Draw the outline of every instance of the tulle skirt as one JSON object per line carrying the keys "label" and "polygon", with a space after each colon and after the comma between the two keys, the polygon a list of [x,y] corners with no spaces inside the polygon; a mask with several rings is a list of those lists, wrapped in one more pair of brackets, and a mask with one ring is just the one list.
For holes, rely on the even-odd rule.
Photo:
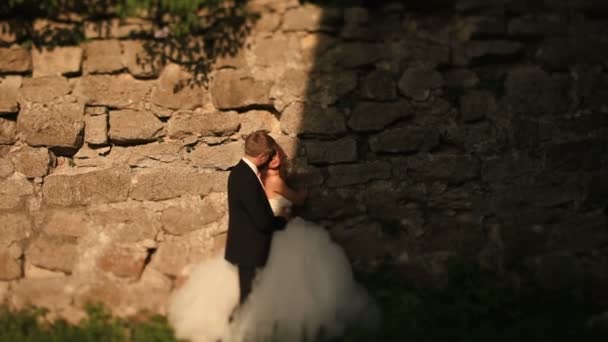
{"label": "tulle skirt", "polygon": [[274,233],[269,259],[265,267],[256,276],[251,295],[245,304],[237,310],[231,324],[229,317],[237,305],[239,296],[238,275],[236,267],[223,259],[223,254],[204,261],[195,267],[184,285],[173,293],[168,308],[169,320],[179,338],[185,338],[195,342],[215,342],[219,340],[226,342],[261,341],[273,338],[279,341],[310,341],[320,336],[329,337],[340,336],[350,325],[372,330],[379,324],[379,311],[372,299],[359,284],[355,282],[349,262],[342,249],[332,241],[323,227],[296,217],[289,222],[285,230]]}

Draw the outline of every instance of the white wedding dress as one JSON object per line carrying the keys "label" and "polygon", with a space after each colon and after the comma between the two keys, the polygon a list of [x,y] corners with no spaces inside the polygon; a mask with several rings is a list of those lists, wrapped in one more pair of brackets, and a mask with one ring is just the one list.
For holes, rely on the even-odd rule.
{"label": "white wedding dress", "polygon": [[[270,254],[266,265],[255,279],[252,292],[245,304],[238,310],[231,324],[228,318],[239,299],[238,273],[235,266],[224,260],[223,253],[202,262],[194,268],[185,284],[172,294],[168,308],[168,317],[178,337],[188,339],[194,342],[226,342],[263,341],[273,338],[277,341],[310,341],[319,336],[334,337],[341,335],[347,327],[355,327],[373,330],[379,323],[379,309],[360,285],[355,282],[349,262],[340,246],[334,243],[323,227],[297,217],[289,221],[285,230],[274,233]],[[292,202],[280,196],[269,200],[272,208],[275,213],[292,206]]]}

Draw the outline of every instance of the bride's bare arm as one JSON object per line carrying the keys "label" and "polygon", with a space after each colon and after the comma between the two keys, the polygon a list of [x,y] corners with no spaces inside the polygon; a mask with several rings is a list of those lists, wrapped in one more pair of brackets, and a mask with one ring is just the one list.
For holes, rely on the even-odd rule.
{"label": "bride's bare arm", "polygon": [[281,177],[274,176],[276,177],[268,177],[266,186],[267,192],[273,192],[277,193],[281,195],[292,202],[296,205],[302,205],[307,197],[307,192],[303,189],[295,190],[291,188],[285,183]]}

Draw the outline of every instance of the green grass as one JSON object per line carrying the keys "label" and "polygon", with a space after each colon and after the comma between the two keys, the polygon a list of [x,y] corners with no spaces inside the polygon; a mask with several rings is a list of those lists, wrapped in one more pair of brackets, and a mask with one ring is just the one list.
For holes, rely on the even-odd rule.
{"label": "green grass", "polygon": [[[331,342],[392,341],[447,341],[454,342],[549,341],[553,342],[581,340],[586,341],[606,341],[608,337],[586,327],[586,321],[593,314],[601,313],[601,308],[582,297],[540,290],[531,284],[524,282],[516,289],[504,280],[469,263],[461,260],[450,262],[447,275],[440,286],[415,285],[404,277],[392,266],[386,265],[373,272],[359,273],[359,278],[372,293],[382,308],[383,320],[382,329],[373,336],[359,332],[353,331]],[[164,317],[152,316],[134,321],[113,317],[99,306],[88,307],[89,318],[76,327],[61,321],[50,324],[39,323],[42,311],[29,310],[16,313],[0,310],[0,341],[177,341]]]}
{"label": "green grass", "polygon": [[69,324],[64,321],[56,321],[52,324],[42,323],[41,317],[45,314],[43,310],[30,309],[12,313],[0,308],[0,341],[46,342],[59,341],[89,342],[96,341],[134,341],[143,342],[148,341],[152,342],[159,341],[177,341],[165,318],[157,315],[151,315],[140,321],[130,321],[113,317],[100,306],[92,305],[87,308],[88,317],[77,326]]}

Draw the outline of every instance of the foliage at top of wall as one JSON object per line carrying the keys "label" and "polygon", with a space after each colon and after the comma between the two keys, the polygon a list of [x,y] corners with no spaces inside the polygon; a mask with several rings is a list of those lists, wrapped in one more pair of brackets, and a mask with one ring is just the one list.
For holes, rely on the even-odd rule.
{"label": "foliage at top of wall", "polygon": [[[201,11],[216,8],[229,1],[223,0],[8,0],[0,6],[0,17],[27,21],[37,18],[60,19],[66,19],[68,14],[76,14],[84,19],[93,19],[103,17],[116,17],[139,16],[158,21],[168,22],[173,33],[177,35],[183,35],[201,30]],[[237,5],[247,0],[236,0],[229,3]]]}
{"label": "foliage at top of wall", "polygon": [[150,63],[171,61],[185,65],[194,74],[205,79],[210,67],[215,59],[221,56],[234,55],[242,45],[258,15],[249,11],[245,5],[248,0],[5,0],[0,2],[0,20],[9,25],[0,25],[0,29],[7,30],[16,37],[16,42],[27,48],[31,47],[49,49],[59,46],[77,45],[86,40],[85,31],[85,24],[97,24],[96,29],[101,32],[107,28],[102,23],[108,19],[120,19],[126,21],[134,17],[140,18],[154,24],[152,29],[131,32],[129,38],[144,39],[146,52],[156,60]]}

